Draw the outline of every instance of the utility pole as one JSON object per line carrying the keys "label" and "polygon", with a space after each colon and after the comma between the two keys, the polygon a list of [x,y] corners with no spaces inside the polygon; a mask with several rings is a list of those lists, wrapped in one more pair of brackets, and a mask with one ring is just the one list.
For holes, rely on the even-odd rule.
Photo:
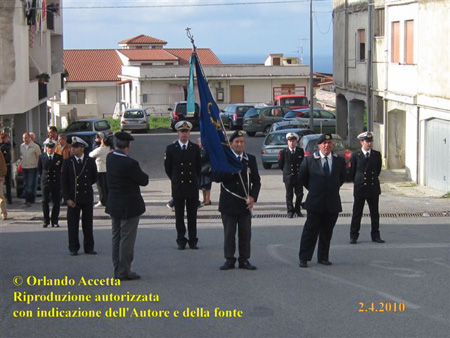
{"label": "utility pole", "polygon": [[373,35],[372,28],[373,24],[372,19],[373,7],[373,3],[371,3],[371,0],[368,0],[368,30],[367,41],[368,43],[366,71],[367,70],[366,98],[367,104],[367,127],[368,131],[373,131],[373,127],[372,100],[372,53]]}
{"label": "utility pole", "polygon": [[313,129],[314,125],[313,112],[313,80],[313,0],[310,0],[310,71],[309,86],[310,108],[309,129]]}

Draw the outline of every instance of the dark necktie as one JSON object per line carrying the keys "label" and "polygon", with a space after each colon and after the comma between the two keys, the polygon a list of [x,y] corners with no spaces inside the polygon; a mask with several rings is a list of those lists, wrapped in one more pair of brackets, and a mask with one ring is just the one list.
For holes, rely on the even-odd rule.
{"label": "dark necktie", "polygon": [[330,168],[328,163],[328,159],[329,158],[325,157],[325,162],[323,168],[325,176],[330,176]]}
{"label": "dark necktie", "polygon": [[182,146],[182,150],[186,150],[186,146],[185,144]]}
{"label": "dark necktie", "polygon": [[78,164],[82,164],[82,160],[80,159],[78,159]]}
{"label": "dark necktie", "polygon": [[241,155],[238,155],[237,157],[240,162],[242,160]]}
{"label": "dark necktie", "polygon": [[370,156],[370,153],[368,152],[366,152],[365,156],[366,160],[368,160]]}
{"label": "dark necktie", "polygon": [[52,156],[49,156],[49,161],[52,161]]}

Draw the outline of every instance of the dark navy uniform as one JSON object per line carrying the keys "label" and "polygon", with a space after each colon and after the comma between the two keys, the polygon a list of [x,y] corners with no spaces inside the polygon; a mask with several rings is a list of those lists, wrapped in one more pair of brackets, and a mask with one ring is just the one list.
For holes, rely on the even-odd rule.
{"label": "dark navy uniform", "polygon": [[[166,147],[165,160],[164,162],[165,171],[171,182],[171,189],[174,202],[176,220],[177,240],[178,245],[182,247],[188,242],[190,247],[195,247],[197,242],[197,227],[196,223],[199,200],[199,189],[198,184],[201,173],[201,159],[199,146],[189,141],[186,148],[183,150],[178,141]],[[186,205],[189,240],[185,239],[186,229],[184,221],[184,211]]]}
{"label": "dark navy uniform", "polygon": [[67,217],[69,237],[69,249],[71,253],[77,252],[80,248],[78,233],[79,229],[80,213],[82,213],[82,227],[84,238],[83,246],[86,253],[93,252],[94,248],[93,227],[93,190],[92,186],[97,180],[97,170],[95,160],[85,154],[80,164],[76,156],[72,156],[68,159],[64,160],[62,174],[62,190],[64,201],[73,200],[76,204],[75,208],[68,206]]}
{"label": "dark navy uniform", "polygon": [[[38,171],[41,177],[42,201],[42,205],[44,220],[44,227],[51,223],[52,226],[59,226],[58,222],[60,210],[61,194],[61,173],[63,162],[63,158],[61,155],[54,153],[50,155],[46,152],[40,156],[38,164]],[[49,202],[52,201],[52,205],[51,219],[50,214]]]}
{"label": "dark navy uniform", "polygon": [[239,263],[242,264],[249,261],[250,253],[251,231],[251,218],[252,216],[245,199],[247,190],[249,196],[253,197],[254,201],[257,202],[261,186],[261,179],[259,173],[255,156],[243,152],[242,159],[243,168],[239,174],[213,174],[213,179],[217,182],[222,182],[220,195],[219,210],[222,215],[222,220],[224,227],[224,255],[227,261],[234,267],[236,259],[234,256],[236,249],[236,242],[235,237],[237,228],[238,230]]}
{"label": "dark navy uniform", "polygon": [[[302,148],[296,147],[296,148],[293,152],[289,147],[280,151],[278,163],[280,168],[283,172],[283,181],[285,185],[286,193],[286,202],[288,215],[292,216],[295,212],[299,217],[301,214],[301,204],[303,197],[303,187],[298,176],[300,166],[304,158],[304,152]],[[293,200],[294,192],[296,197],[295,206],[294,208]]]}
{"label": "dark navy uniform", "polygon": [[329,249],[333,230],[339,214],[342,210],[341,201],[339,193],[340,188],[345,180],[345,160],[334,153],[330,154],[332,158],[331,169],[329,176],[325,173],[319,149],[302,162],[299,174],[300,179],[305,187],[309,191],[304,206],[307,211],[307,219],[305,223],[301,238],[299,255],[301,267],[306,267],[307,265],[302,266],[302,262],[306,262],[311,260],[313,255],[318,236],[319,240],[317,255],[319,263],[329,264]]}
{"label": "dark navy uniform", "polygon": [[382,166],[382,160],[380,152],[371,149],[368,153],[370,156],[366,157],[361,148],[352,154],[350,162],[350,172],[351,178],[354,183],[354,202],[350,233],[351,242],[355,242],[358,238],[365,201],[367,201],[369,207],[371,219],[371,234],[372,240],[376,240],[380,239],[379,224],[379,196],[381,193],[379,177]]}

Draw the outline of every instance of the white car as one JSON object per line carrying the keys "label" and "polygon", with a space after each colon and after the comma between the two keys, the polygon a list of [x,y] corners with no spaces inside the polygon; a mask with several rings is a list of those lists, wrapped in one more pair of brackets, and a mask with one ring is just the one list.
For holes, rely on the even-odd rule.
{"label": "white car", "polygon": [[148,132],[150,128],[149,126],[148,115],[145,109],[139,108],[132,108],[130,109],[126,109],[121,117],[120,127],[121,131],[129,130],[130,132],[135,131],[139,131]]}

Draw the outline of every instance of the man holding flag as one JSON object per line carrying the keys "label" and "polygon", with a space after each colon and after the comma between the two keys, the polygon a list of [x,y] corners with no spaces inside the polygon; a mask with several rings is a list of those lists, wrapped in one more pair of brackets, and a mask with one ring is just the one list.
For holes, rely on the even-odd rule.
{"label": "man holding flag", "polygon": [[191,58],[191,75],[195,66],[201,107],[200,112],[200,126],[202,143],[211,161],[212,175],[213,181],[222,182],[219,205],[219,210],[222,214],[222,219],[225,237],[224,250],[226,261],[219,269],[226,270],[234,268],[236,260],[234,256],[236,247],[235,242],[236,229],[239,229],[239,268],[251,270],[257,269],[248,260],[250,256],[251,224],[252,211],[253,205],[257,200],[261,185],[255,156],[244,153],[245,143],[243,131],[236,131],[230,138],[228,142],[219,114],[219,109],[211,94],[201,66],[196,54],[194,45],[194,51]]}

